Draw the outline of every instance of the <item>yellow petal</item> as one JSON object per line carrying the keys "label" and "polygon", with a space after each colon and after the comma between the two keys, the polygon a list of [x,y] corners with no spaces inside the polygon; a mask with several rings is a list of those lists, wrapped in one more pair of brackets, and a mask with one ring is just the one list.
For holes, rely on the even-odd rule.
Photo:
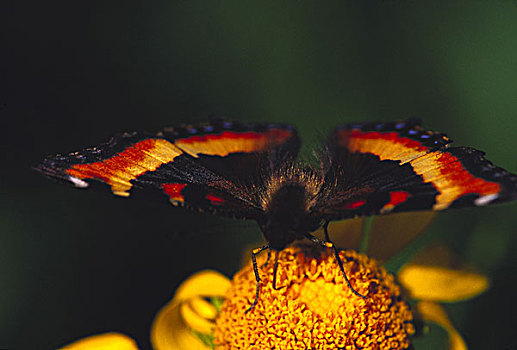
{"label": "yellow petal", "polygon": [[194,330],[200,333],[209,334],[214,326],[214,320],[217,315],[217,311],[211,303],[200,297],[194,297],[181,303],[180,304],[180,313],[184,323]]}
{"label": "yellow petal", "polygon": [[411,242],[424,232],[426,227],[430,224],[435,214],[434,212],[413,212],[411,213],[399,213],[391,215],[382,216],[377,216],[373,222],[370,234],[368,249],[368,255],[374,257],[379,260],[384,261],[392,257]]}
{"label": "yellow petal", "polygon": [[440,267],[459,269],[465,268],[465,264],[455,254],[449,247],[443,244],[437,243],[426,247],[422,250],[413,258],[411,262],[416,264],[423,265],[442,266]]}
{"label": "yellow petal", "polygon": [[208,350],[209,348],[197,337],[191,332],[191,330],[184,321],[181,315],[180,308],[181,304],[171,302],[161,309],[154,320],[151,332],[151,342],[154,350]]}
{"label": "yellow petal", "polygon": [[489,285],[488,279],[484,276],[467,270],[455,270],[437,266],[414,264],[408,264],[399,271],[398,276],[400,282],[409,292],[412,298],[423,300],[429,300],[443,302],[453,302],[468,299],[478,295],[485,291]]}
{"label": "yellow petal", "polygon": [[223,297],[230,285],[229,279],[218,272],[206,270],[196,273],[183,282],[176,292],[172,300],[159,311],[153,323],[151,331],[151,342],[155,350],[205,350],[210,349],[200,339],[193,334],[192,330],[202,333],[210,333],[216,313],[212,304],[203,299],[203,297]]}
{"label": "yellow petal", "polygon": [[225,276],[215,271],[209,270],[201,271],[194,274],[184,281],[176,291],[172,301],[182,301],[189,298],[199,296],[218,296],[223,297],[230,286],[230,280]]}
{"label": "yellow petal", "polygon": [[62,350],[138,350],[138,347],[135,341],[129,337],[123,334],[117,333],[104,333],[106,334],[101,334],[87,337],[79,340],[60,348]]}
{"label": "yellow petal", "polygon": [[[333,222],[329,225],[329,236],[332,241],[336,246],[340,248],[353,249],[358,249],[361,241],[362,233],[362,227],[364,218],[355,218],[353,219],[348,219],[343,221]],[[314,234],[321,238],[325,237],[324,236],[323,231],[324,230],[320,229]]]}
{"label": "yellow petal", "polygon": [[426,301],[422,301],[417,304],[417,309],[420,314],[425,320],[434,322],[444,328],[448,332],[449,336],[449,342],[450,350],[467,350],[467,346],[464,340],[459,333],[453,326],[448,317],[444,309],[440,305],[433,302]]}

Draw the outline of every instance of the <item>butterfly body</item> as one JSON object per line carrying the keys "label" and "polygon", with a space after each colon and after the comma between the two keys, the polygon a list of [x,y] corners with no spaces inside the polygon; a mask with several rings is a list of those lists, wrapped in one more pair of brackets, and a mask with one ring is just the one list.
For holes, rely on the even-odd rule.
{"label": "butterfly body", "polygon": [[263,191],[264,195],[262,199],[263,207],[263,212],[257,221],[267,241],[272,249],[279,250],[296,240],[306,238],[308,234],[316,230],[321,224],[323,220],[320,214],[312,210],[318,196],[321,186],[321,180],[317,173],[308,168],[297,168],[294,164],[290,170],[284,170],[276,176],[272,176],[267,180]]}

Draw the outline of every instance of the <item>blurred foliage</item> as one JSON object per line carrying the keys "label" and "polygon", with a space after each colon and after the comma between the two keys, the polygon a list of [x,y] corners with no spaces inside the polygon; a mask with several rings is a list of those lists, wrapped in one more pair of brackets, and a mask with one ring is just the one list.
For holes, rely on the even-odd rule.
{"label": "blurred foliage", "polygon": [[[46,154],[72,151],[104,141],[112,133],[130,130],[156,130],[167,124],[203,120],[216,113],[251,121],[282,121],[298,125],[308,153],[331,128],[342,122],[420,117],[427,127],[448,133],[457,143],[487,150],[489,160],[517,173],[515,132],[517,124],[517,7],[515,1],[415,2],[242,2],[238,1],[82,2],[32,2],[3,3],[0,109],[4,130],[1,175],[0,248],[0,348],[53,348],[88,334],[115,329],[134,336],[143,348],[149,348],[148,331],[155,312],[169,299],[179,282],[194,271],[210,267],[231,274],[237,269],[242,247],[261,237],[254,223],[245,223],[174,209],[164,204],[125,200],[94,193],[78,191],[49,182],[29,169]],[[515,308],[516,273],[515,204],[441,213],[428,234],[442,239],[490,274],[494,287],[483,297],[450,308],[454,321],[473,349],[508,348],[517,344],[511,310]]]}

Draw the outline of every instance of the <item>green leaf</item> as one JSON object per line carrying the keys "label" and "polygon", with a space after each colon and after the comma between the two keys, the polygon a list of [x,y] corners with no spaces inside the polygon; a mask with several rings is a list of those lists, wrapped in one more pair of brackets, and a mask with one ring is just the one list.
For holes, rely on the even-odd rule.
{"label": "green leaf", "polygon": [[220,297],[211,297],[210,299],[210,303],[215,307],[218,313],[221,311],[222,305],[225,299],[226,298]]}
{"label": "green leaf", "polygon": [[216,348],[215,347],[214,341],[215,337],[214,338],[213,334],[206,334],[191,330],[192,334],[202,341],[204,344],[212,349]]}

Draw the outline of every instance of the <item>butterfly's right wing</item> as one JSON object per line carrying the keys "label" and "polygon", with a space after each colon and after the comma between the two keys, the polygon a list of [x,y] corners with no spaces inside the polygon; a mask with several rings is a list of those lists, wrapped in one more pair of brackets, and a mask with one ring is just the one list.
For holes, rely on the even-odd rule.
{"label": "butterfly's right wing", "polygon": [[328,220],[335,220],[352,217],[420,210],[442,210],[452,207],[478,206],[517,199],[517,176],[494,165],[484,157],[483,152],[467,147],[449,147],[451,140],[443,134],[423,129],[418,120],[411,119],[402,121],[385,123],[364,123],[344,125],[334,130],[327,143],[328,157],[324,160],[325,168],[325,182],[317,204],[313,210]]}

